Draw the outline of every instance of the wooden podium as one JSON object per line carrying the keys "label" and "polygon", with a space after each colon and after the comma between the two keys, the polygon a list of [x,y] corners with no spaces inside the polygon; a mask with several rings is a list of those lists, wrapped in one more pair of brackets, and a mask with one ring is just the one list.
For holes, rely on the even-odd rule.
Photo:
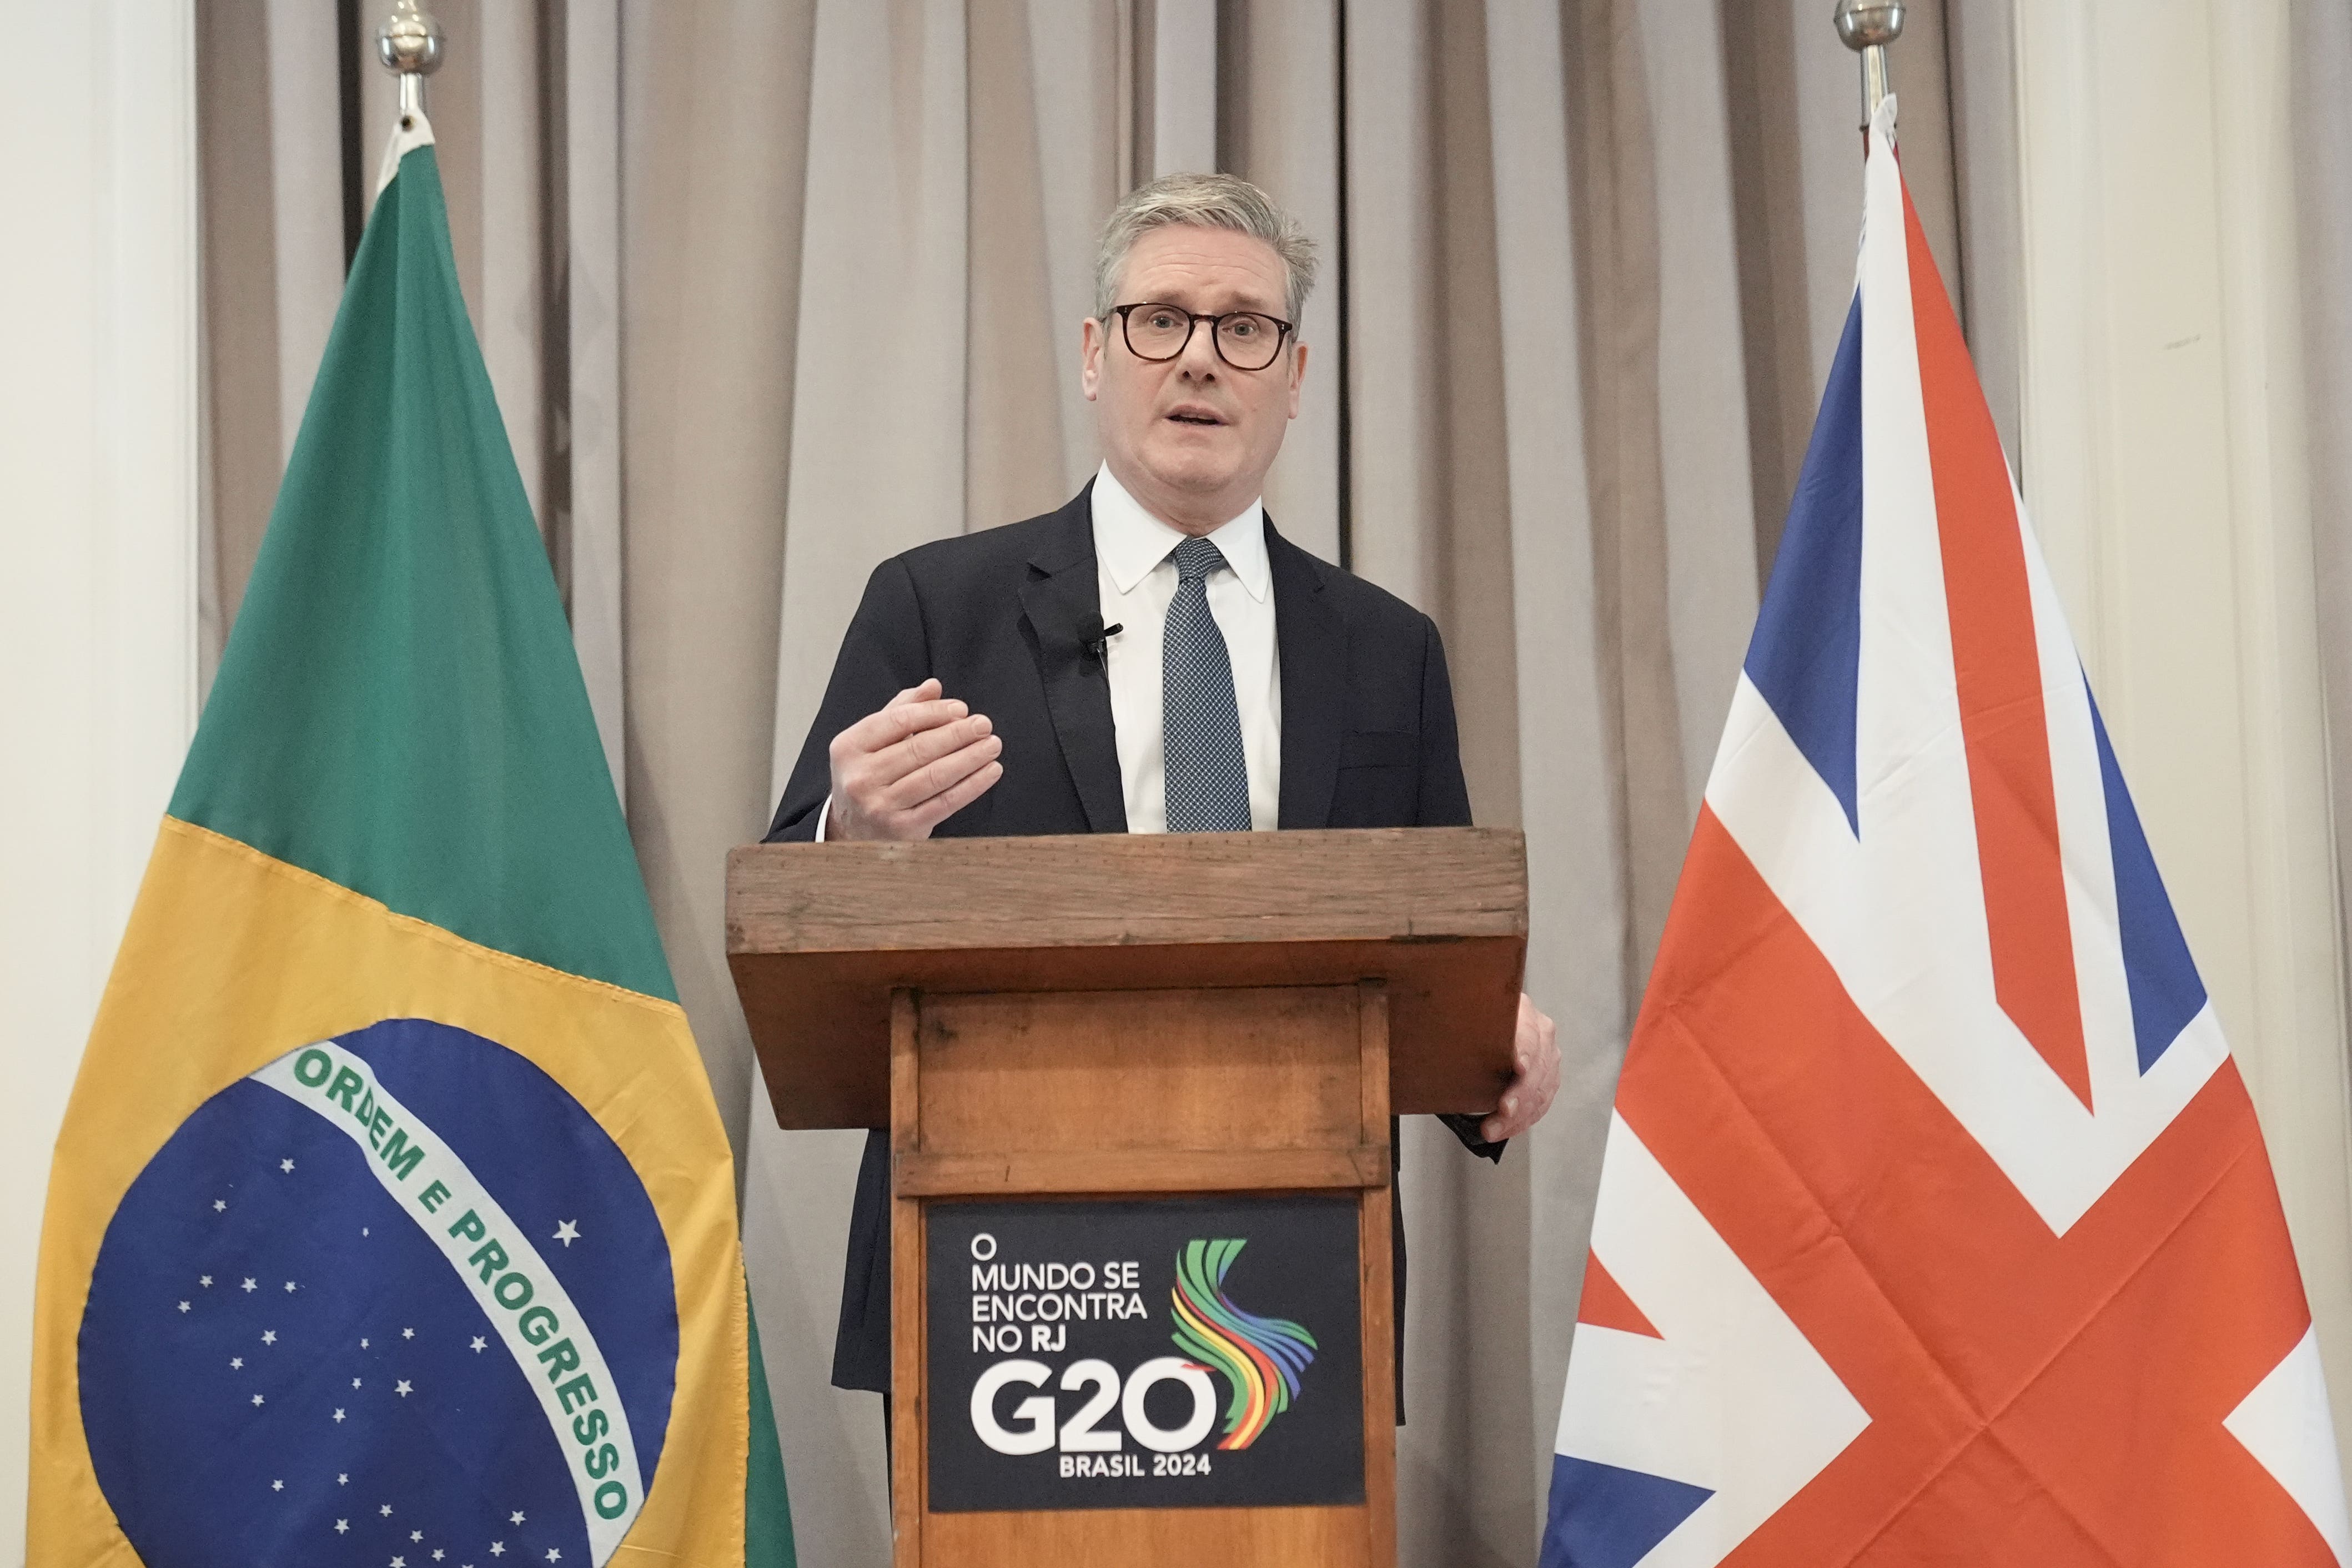
{"label": "wooden podium", "polygon": [[780,1126],[888,1129],[892,1143],[895,1563],[977,1568],[1089,1563],[1197,1567],[1393,1564],[1395,1542],[1391,1112],[1489,1111],[1508,1075],[1527,930],[1522,836],[1465,828],[932,840],[915,844],[762,845],[734,850],[727,871],[729,955]]}

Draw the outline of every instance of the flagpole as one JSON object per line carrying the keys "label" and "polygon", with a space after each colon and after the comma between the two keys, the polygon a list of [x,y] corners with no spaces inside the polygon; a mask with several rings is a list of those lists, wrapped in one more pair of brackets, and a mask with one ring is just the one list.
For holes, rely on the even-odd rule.
{"label": "flagpole", "polygon": [[384,68],[399,76],[399,107],[404,129],[410,117],[425,112],[425,79],[438,69],[444,56],[444,32],[436,18],[420,7],[416,0],[395,0],[394,11],[379,27],[376,36],[378,58]]}
{"label": "flagpole", "polygon": [[1864,126],[1874,122],[1879,104],[1892,90],[1885,47],[1898,39],[1904,29],[1906,9],[1905,0],[1836,0],[1835,25],[1842,41],[1861,55]]}

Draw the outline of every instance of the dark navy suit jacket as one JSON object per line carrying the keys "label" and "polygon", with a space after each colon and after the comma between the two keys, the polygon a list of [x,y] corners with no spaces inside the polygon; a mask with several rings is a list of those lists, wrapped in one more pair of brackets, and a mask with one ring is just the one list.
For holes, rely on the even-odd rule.
{"label": "dark navy suit jacket", "polygon": [[[1117,833],[1128,830],[1107,673],[1095,646],[1103,630],[1088,487],[1058,510],[1026,521],[931,542],[885,562],[872,574],[767,838],[812,840],[829,789],[831,738],[932,675],[1002,737],[1004,774],[990,791],[934,829],[937,837]],[[1461,826],[1470,823],[1447,667],[1434,623],[1391,595],[1306,552],[1284,539],[1266,522],[1282,699],[1279,828]],[[855,1195],[833,1379],[838,1387],[888,1391],[891,1373],[887,1139],[870,1134]],[[1396,1329],[1402,1352],[1406,1274],[1401,1203],[1392,1204]],[[1498,1159],[1501,1146],[1479,1142],[1475,1116],[1445,1119],[1472,1152]]]}

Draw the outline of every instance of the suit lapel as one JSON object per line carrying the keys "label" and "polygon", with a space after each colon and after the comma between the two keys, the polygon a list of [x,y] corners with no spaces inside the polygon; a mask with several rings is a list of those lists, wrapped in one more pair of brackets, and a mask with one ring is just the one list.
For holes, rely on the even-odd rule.
{"label": "suit lapel", "polygon": [[1329,825],[1346,708],[1346,633],[1344,624],[1322,601],[1324,567],[1312,557],[1277,534],[1268,518],[1265,531],[1276,616],[1276,637],[1282,700],[1281,758],[1278,826],[1284,829],[1322,828]]}
{"label": "suit lapel", "polygon": [[1057,514],[1049,538],[1031,558],[1019,595],[1056,736],[1091,832],[1125,832],[1128,828],[1106,667],[1090,645],[1101,634],[1100,593],[1091,521],[1091,482]]}

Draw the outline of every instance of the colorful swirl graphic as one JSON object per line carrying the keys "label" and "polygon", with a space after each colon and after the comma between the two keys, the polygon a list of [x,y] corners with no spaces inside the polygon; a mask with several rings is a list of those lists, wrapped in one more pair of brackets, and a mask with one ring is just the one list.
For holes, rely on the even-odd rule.
{"label": "colorful swirl graphic", "polygon": [[1255,1316],[1238,1309],[1222,1290],[1223,1278],[1246,1242],[1240,1238],[1188,1241],[1177,1260],[1176,1283],[1172,1295],[1176,1329],[1171,1338],[1187,1354],[1223,1374],[1233,1388],[1220,1449],[1246,1449],[1263,1432],[1274,1415],[1286,1410],[1298,1393],[1300,1374],[1319,1348],[1312,1334],[1297,1321]]}

